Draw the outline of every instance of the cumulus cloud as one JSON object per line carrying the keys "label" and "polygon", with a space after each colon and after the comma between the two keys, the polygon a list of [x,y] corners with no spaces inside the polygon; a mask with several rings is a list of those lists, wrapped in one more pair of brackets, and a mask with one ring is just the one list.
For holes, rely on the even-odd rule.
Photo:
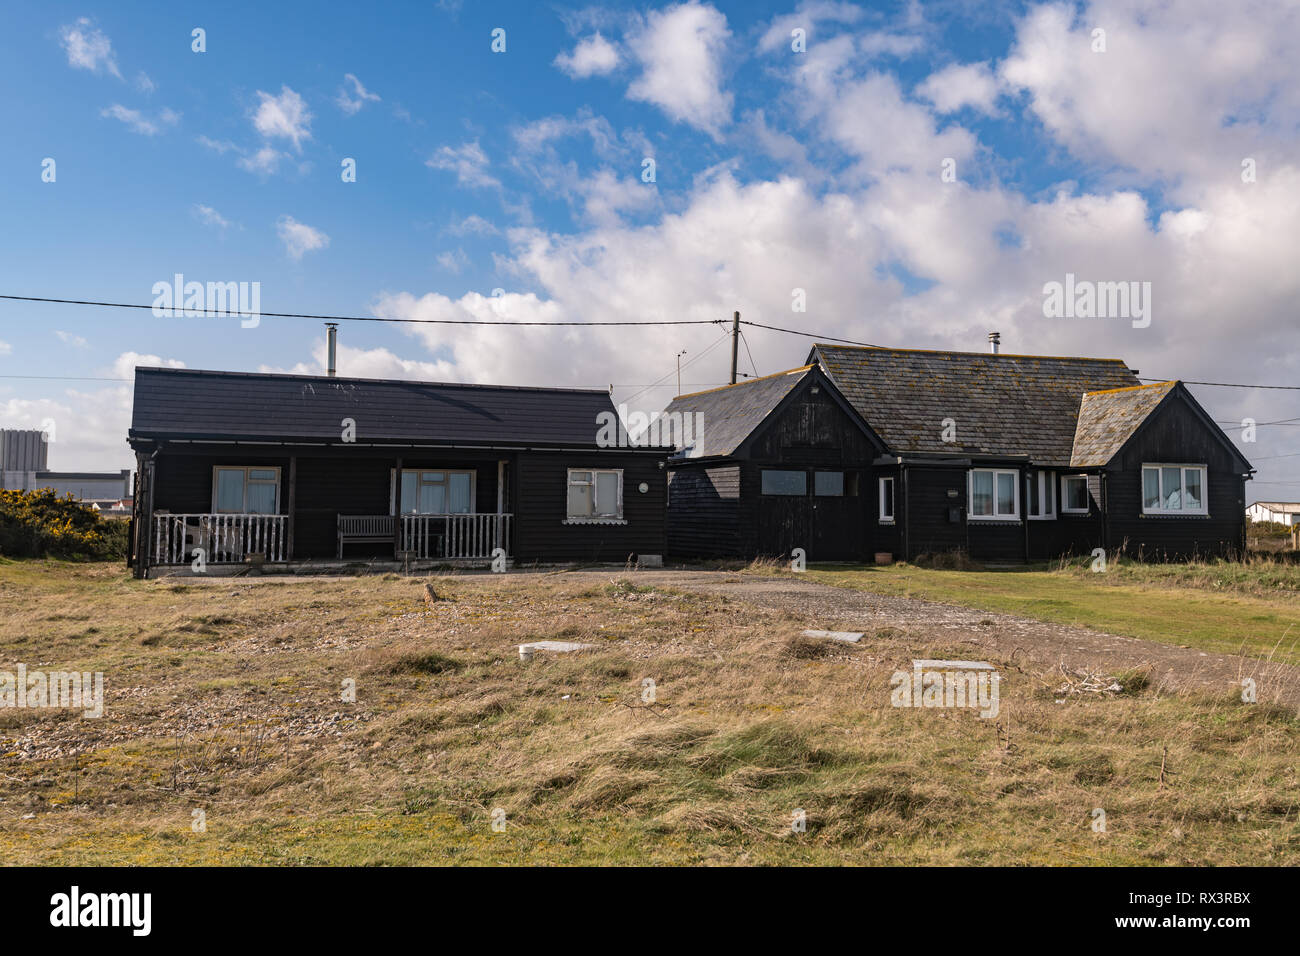
{"label": "cumulus cloud", "polygon": [[258,90],[259,105],[252,115],[253,127],[266,139],[282,138],[292,141],[295,149],[300,152],[302,141],[312,139],[310,128],[312,115],[302,97],[285,84],[278,96]]}
{"label": "cumulus cloud", "polygon": [[988,114],[994,113],[999,90],[996,77],[987,62],[966,64],[953,64],[930,75],[917,89],[918,95],[931,102],[939,113],[951,113],[966,107]]}
{"label": "cumulus cloud", "polygon": [[[384,347],[366,349],[352,347],[339,342],[336,352],[336,367],[340,375],[348,377],[409,380],[416,381],[458,381],[457,371],[452,363],[443,361],[427,361],[403,358]],[[286,367],[260,365],[258,371],[264,372],[315,375],[323,374],[327,368],[327,343],[323,337],[314,341],[311,351],[314,361],[310,363],[299,363]]]}
{"label": "cumulus cloud", "polygon": [[627,91],[628,98],[653,104],[675,121],[683,122],[716,136],[730,122],[733,96],[722,88],[722,57],[731,35],[724,15],[712,6],[691,2],[651,12],[641,26],[628,35],[627,44],[642,70]]}
{"label": "cumulus cloud", "polygon": [[134,459],[124,440],[130,423],[135,366],[185,367],[185,362],[127,350],[106,367],[94,370],[94,374],[126,381],[108,387],[64,388],[49,397],[26,399],[13,397],[0,401],[0,418],[11,428],[39,428],[50,419],[54,421],[56,438],[50,449],[50,468],[57,470],[110,471],[134,466]]}
{"label": "cumulus cloud", "polygon": [[[349,115],[354,115],[362,109],[366,102],[381,102],[381,96],[368,91],[354,74],[348,73],[344,75],[344,85],[340,87],[335,101],[343,112]],[[351,91],[347,90],[350,84]]]}
{"label": "cumulus cloud", "polygon": [[80,18],[74,23],[60,28],[60,39],[70,66],[97,73],[106,72],[121,79],[122,75],[117,64],[110,39],[88,18]]}
{"label": "cumulus cloud", "polygon": [[570,76],[576,79],[586,78],[596,75],[606,75],[616,69],[620,61],[618,49],[598,32],[579,41],[571,53],[561,53],[554,60],[555,65]]}
{"label": "cumulus cloud", "polygon": [[277,233],[284,245],[288,256],[296,261],[301,260],[306,253],[328,247],[331,239],[324,233],[287,215],[283,215],[277,222]]}
{"label": "cumulus cloud", "polygon": [[761,52],[768,53],[783,48],[790,51],[793,40],[793,30],[802,29],[805,34],[805,41],[809,42],[820,24],[827,23],[851,24],[859,21],[864,13],[863,8],[854,4],[821,0],[812,0],[812,2],[802,2],[794,13],[781,15],[773,19],[761,38],[758,47]]}

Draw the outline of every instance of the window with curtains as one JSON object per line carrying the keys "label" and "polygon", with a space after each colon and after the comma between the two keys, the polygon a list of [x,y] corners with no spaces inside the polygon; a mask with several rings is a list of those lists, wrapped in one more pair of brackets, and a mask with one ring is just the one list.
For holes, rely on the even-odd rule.
{"label": "window with curtains", "polygon": [[969,472],[969,517],[973,519],[1000,519],[1013,520],[1019,518],[1019,472],[1014,470],[988,469],[974,469]]}
{"label": "window with curtains", "polygon": [[474,512],[475,484],[475,472],[471,470],[452,471],[448,470],[404,469],[401,474],[399,493],[399,514],[468,514]]}
{"label": "window with curtains", "polygon": [[1143,514],[1204,515],[1208,513],[1205,494],[1206,482],[1206,467],[1202,465],[1144,464],[1142,469],[1143,483]]}
{"label": "window with curtains", "polygon": [[567,516],[570,521],[606,521],[623,519],[623,473],[621,469],[568,469]]}
{"label": "window with curtains", "polygon": [[216,466],[213,470],[213,513],[254,514],[279,514],[279,504],[280,468],[268,466]]}

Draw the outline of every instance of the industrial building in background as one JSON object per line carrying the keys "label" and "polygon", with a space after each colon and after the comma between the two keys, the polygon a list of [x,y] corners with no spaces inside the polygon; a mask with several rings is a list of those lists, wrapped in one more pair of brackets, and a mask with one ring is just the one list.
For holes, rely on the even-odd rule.
{"label": "industrial building in background", "polygon": [[49,488],[61,495],[68,494],[106,514],[130,515],[132,500],[132,472],[128,469],[112,472],[57,472],[48,470],[48,440],[45,432],[37,429],[0,429],[0,489],[29,491]]}

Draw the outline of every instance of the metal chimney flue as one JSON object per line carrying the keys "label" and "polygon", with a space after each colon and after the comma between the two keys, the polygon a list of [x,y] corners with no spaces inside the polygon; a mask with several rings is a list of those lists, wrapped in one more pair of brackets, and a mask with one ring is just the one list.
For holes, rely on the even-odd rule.
{"label": "metal chimney flue", "polygon": [[1000,343],[1000,333],[995,331],[988,333],[988,338],[990,345],[990,352],[993,354],[998,354]]}
{"label": "metal chimney flue", "polygon": [[327,375],[330,377],[336,377],[337,337],[337,331],[338,327],[337,323],[326,323],[327,333]]}

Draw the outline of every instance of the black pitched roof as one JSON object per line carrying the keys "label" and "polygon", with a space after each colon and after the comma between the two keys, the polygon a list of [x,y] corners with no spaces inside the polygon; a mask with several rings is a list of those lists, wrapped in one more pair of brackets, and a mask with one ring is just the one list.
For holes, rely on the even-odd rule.
{"label": "black pitched roof", "polygon": [[809,373],[811,365],[800,368],[674,398],[665,411],[665,415],[699,413],[702,417],[702,434],[693,436],[694,440],[685,458],[731,456],[777,406]]}
{"label": "black pitched roof", "polygon": [[[808,360],[820,364],[837,387],[896,454],[920,453],[1026,457],[1044,465],[1069,466],[1083,393],[1139,385],[1137,377],[1121,360],[874,348],[816,344]],[[942,442],[943,420],[948,417],[956,422],[956,441]]]}
{"label": "black pitched roof", "polygon": [[600,413],[617,414],[608,393],[602,390],[518,387],[140,367],[136,371],[130,438],[340,442],[343,418],[356,421],[356,443],[463,444],[497,444],[596,447]]}

